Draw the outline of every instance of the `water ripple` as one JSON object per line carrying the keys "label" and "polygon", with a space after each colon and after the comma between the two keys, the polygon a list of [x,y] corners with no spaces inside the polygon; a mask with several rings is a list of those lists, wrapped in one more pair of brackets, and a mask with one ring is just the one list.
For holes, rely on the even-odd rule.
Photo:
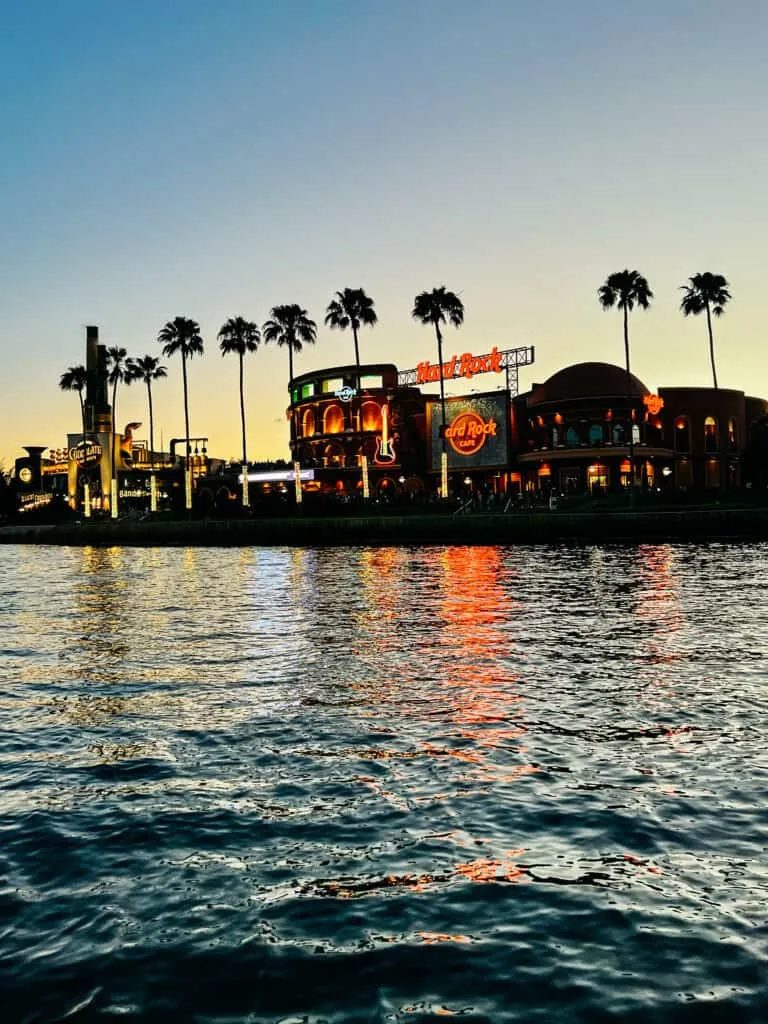
{"label": "water ripple", "polygon": [[763,1022],[768,1019],[766,923],[768,813],[765,809],[768,652],[768,547],[714,544],[618,548],[94,549],[0,548],[0,605],[4,610],[0,666],[0,1018],[3,1024],[104,1021],[295,1024],[438,1021],[450,1016],[469,1022]]}

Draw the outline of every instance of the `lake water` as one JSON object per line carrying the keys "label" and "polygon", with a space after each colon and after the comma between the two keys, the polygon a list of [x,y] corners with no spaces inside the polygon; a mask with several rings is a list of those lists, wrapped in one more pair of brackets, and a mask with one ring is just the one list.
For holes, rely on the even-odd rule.
{"label": "lake water", "polygon": [[74,549],[0,546],[0,1022],[72,1021],[329,1024],[460,1019],[465,1022],[763,1022],[768,1020],[768,546],[698,546],[382,549]]}

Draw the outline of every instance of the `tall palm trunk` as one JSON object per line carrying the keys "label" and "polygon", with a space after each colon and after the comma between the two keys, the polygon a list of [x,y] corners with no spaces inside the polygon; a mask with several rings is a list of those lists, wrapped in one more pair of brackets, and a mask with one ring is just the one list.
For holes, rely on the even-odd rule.
{"label": "tall palm trunk", "polygon": [[624,315],[624,333],[625,355],[627,380],[629,431],[629,451],[630,473],[630,498],[632,499],[634,494],[635,474],[634,451],[634,434],[633,403],[631,380],[630,361],[630,353],[628,327],[628,309],[625,302],[623,311]]}
{"label": "tall palm trunk", "polygon": [[190,436],[189,423],[188,400],[188,389],[186,365],[186,356],[182,350],[183,391],[184,396],[185,432],[185,450],[186,460],[185,465],[188,470],[190,466]]}
{"label": "tall palm trunk", "polygon": [[240,397],[241,419],[243,463],[245,465],[247,464],[246,441],[246,425],[244,395],[244,360],[243,353],[239,353],[239,375]]}
{"label": "tall palm trunk", "polygon": [[[361,419],[361,411],[362,405],[361,398],[359,394],[361,385],[360,378],[360,362],[358,342],[358,333],[356,325],[353,322],[352,326],[355,352],[356,369],[355,388],[357,393],[356,400],[350,403],[350,427],[354,432],[355,428],[355,413],[357,410],[357,419]],[[360,423],[358,429],[363,425]]]}
{"label": "tall palm trunk", "polygon": [[111,469],[110,476],[111,480],[116,480],[116,467],[115,448],[117,432],[116,400],[117,384],[117,380],[114,381],[112,395],[112,435],[110,439],[110,461]]}
{"label": "tall palm trunk", "polygon": [[82,390],[78,392],[81,409],[82,440],[84,448],[86,444],[86,435],[87,431],[86,426],[86,418],[85,405]]}
{"label": "tall palm trunk", "polygon": [[442,440],[442,452],[446,453],[446,440],[445,436],[446,418],[445,390],[444,385],[443,357],[442,348],[442,336],[440,331],[439,324],[435,323],[438,351],[440,388],[441,410],[441,414],[442,426],[441,430]]}
{"label": "tall palm trunk", "polygon": [[147,379],[148,400],[150,435],[150,462],[152,467],[154,467],[154,446],[153,423],[153,409],[151,389],[151,382]]}
{"label": "tall palm trunk", "polygon": [[290,418],[290,437],[291,459],[293,462],[296,458],[295,447],[295,437],[294,406],[292,383],[293,381],[293,348],[291,342],[288,343],[289,363],[289,396]]}
{"label": "tall palm trunk", "polygon": [[714,388],[718,389],[714,349],[714,344],[712,327],[710,305],[708,300],[706,306],[707,321],[710,349],[711,365],[712,369]]}

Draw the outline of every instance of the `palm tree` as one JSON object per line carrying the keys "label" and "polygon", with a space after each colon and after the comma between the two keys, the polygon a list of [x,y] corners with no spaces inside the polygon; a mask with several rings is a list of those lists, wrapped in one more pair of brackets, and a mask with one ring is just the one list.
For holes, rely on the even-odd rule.
{"label": "palm tree", "polygon": [[[235,317],[227,320],[218,333],[222,355],[236,353],[239,358],[239,384],[242,438],[242,451],[243,473],[247,474],[246,426],[244,388],[244,358],[247,353],[256,351],[261,339],[259,328],[254,322],[248,321],[241,317]],[[244,487],[247,487],[247,480],[244,480]]]}
{"label": "palm tree", "polygon": [[85,444],[86,436],[86,428],[85,405],[83,393],[87,386],[87,370],[83,365],[69,367],[60,377],[59,388],[65,391],[74,391],[78,392],[81,412],[82,436],[83,445]]}
{"label": "palm tree", "polygon": [[147,388],[150,437],[150,463],[154,465],[153,403],[152,398],[152,381],[167,377],[166,367],[160,364],[159,358],[151,355],[146,355],[139,358],[127,360],[127,374],[125,380],[127,384],[137,381],[143,381]]}
{"label": "palm tree", "polygon": [[377,322],[377,315],[375,311],[373,301],[362,288],[356,289],[346,288],[341,291],[336,292],[336,296],[328,305],[324,322],[328,327],[345,330],[351,327],[353,334],[356,365],[359,371],[360,363],[358,336],[358,331],[361,326],[374,326]]}
{"label": "palm tree", "polygon": [[112,411],[113,433],[117,433],[117,408],[116,404],[118,384],[126,379],[127,372],[126,349],[114,345],[106,350],[108,374],[107,378],[112,387]]}
{"label": "palm tree", "polygon": [[204,343],[200,333],[200,328],[197,322],[188,318],[179,316],[166,323],[159,333],[158,340],[163,346],[162,351],[167,358],[180,352],[182,360],[185,429],[186,463],[188,469],[190,464],[190,442],[187,371],[186,362],[195,355],[202,355],[204,350]]}
{"label": "palm tree", "polygon": [[638,271],[627,269],[610,274],[603,285],[598,290],[599,301],[605,311],[615,307],[623,311],[623,317],[627,388],[629,403],[629,450],[630,472],[630,493],[634,486],[634,436],[632,416],[633,402],[630,363],[630,352],[628,326],[628,315],[635,305],[643,309],[648,309],[653,296],[647,281]]}
{"label": "palm tree", "polygon": [[686,292],[681,303],[681,309],[685,316],[699,314],[706,311],[714,389],[718,389],[711,316],[721,317],[725,306],[731,299],[727,281],[722,275],[706,272],[696,274],[689,278],[689,284],[681,288]]}
{"label": "palm tree", "polygon": [[[301,351],[304,344],[313,344],[316,340],[317,325],[309,316],[306,310],[296,304],[285,304],[272,307],[270,318],[264,324],[262,330],[263,340],[268,343],[273,341],[288,348],[289,362],[289,398],[293,405],[290,390],[294,375],[293,370],[293,353]],[[295,435],[293,415],[291,415],[290,439],[292,450],[295,443]]]}
{"label": "palm tree", "polygon": [[423,292],[415,297],[412,317],[424,324],[433,324],[435,329],[438,349],[438,359],[440,370],[441,424],[442,450],[444,457],[446,452],[446,444],[445,433],[446,419],[443,362],[441,324],[449,323],[458,329],[464,322],[464,306],[459,296],[442,286],[429,292]]}

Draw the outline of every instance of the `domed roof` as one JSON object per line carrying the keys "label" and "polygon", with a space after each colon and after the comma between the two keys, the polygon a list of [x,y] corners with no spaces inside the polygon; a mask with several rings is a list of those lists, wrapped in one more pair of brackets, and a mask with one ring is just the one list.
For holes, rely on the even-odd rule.
{"label": "domed roof", "polygon": [[[628,393],[628,384],[626,370],[615,365],[599,362],[585,362],[569,366],[555,373],[542,384],[534,384],[527,406],[578,399],[626,397]],[[632,396],[641,397],[650,393],[648,388],[634,375],[630,374],[629,383]]]}

